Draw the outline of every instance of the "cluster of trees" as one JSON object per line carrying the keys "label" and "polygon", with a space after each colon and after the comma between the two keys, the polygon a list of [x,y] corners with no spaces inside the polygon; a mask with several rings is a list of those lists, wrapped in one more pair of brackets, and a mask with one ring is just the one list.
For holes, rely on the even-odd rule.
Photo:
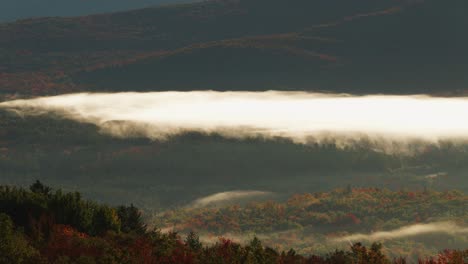
{"label": "cluster of trees", "polygon": [[21,226],[28,235],[38,241],[46,239],[53,233],[54,228],[57,224],[70,226],[78,231],[91,235],[99,235],[110,231],[117,232],[123,231],[128,232],[144,233],[145,229],[140,213],[137,208],[132,205],[127,207],[126,206],[112,207],[105,205],[82,199],[81,194],[77,192],[70,193],[66,193],[61,190],[52,191],[50,187],[44,186],[41,182],[37,181],[27,190],[22,188],[6,186],[0,186],[0,212],[6,214],[16,225]]}
{"label": "cluster of trees", "polygon": [[[353,244],[349,250],[337,250],[322,256],[303,256],[296,253],[293,249],[281,252],[269,247],[265,247],[259,239],[255,238],[243,246],[228,239],[220,238],[218,242],[205,246],[196,234],[191,232],[184,239],[176,233],[163,233],[157,230],[147,230],[141,219],[139,211],[134,207],[112,207],[82,200],[79,193],[64,193],[59,190],[55,191],[37,181],[28,189],[0,186],[0,263],[135,263],[287,263],[315,263],[322,264],[345,263],[368,264],[406,263],[405,259],[391,259],[382,253],[380,244],[373,244],[367,247],[359,243]],[[447,250],[436,256],[420,263],[447,263],[462,264],[468,257],[468,251]]]}

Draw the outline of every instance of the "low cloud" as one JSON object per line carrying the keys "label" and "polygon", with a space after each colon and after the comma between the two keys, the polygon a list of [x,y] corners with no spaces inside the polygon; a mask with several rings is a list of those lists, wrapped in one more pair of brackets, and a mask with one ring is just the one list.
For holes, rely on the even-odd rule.
{"label": "low cloud", "polygon": [[389,240],[401,238],[421,235],[434,234],[439,234],[439,233],[451,235],[468,234],[468,227],[460,226],[452,222],[438,222],[436,223],[419,224],[401,227],[401,228],[389,231],[382,231],[376,232],[369,234],[355,234],[334,239],[332,241],[339,242],[347,242],[370,241]]}
{"label": "low cloud", "polygon": [[366,139],[371,138],[376,142],[383,142],[387,145],[391,145],[395,142],[403,143],[413,140],[420,140],[436,143],[440,140],[468,140],[468,123],[465,118],[468,114],[468,98],[436,98],[423,95],[407,96],[386,96],[382,95],[362,96],[354,96],[339,94],[320,94],[316,93],[271,91],[263,92],[232,92],[194,91],[189,92],[109,93],[86,93],[72,94],[23,100],[14,100],[0,103],[0,108],[8,109],[24,115],[33,115],[51,113],[60,115],[73,120],[95,124],[105,133],[120,137],[147,137],[153,139],[161,139],[191,131],[205,133],[218,133],[224,136],[241,138],[249,136],[280,137],[288,138],[298,143],[306,143],[313,139],[318,142],[331,138],[340,138],[344,145],[362,137]]}

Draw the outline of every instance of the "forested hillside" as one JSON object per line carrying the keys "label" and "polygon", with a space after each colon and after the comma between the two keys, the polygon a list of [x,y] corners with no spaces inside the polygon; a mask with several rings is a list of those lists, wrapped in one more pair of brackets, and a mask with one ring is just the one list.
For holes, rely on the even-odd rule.
{"label": "forested hillside", "polygon": [[[391,229],[405,225],[431,220],[436,221],[443,221],[449,219],[463,223],[468,219],[468,212],[463,210],[468,197],[459,191],[438,192],[434,191],[400,191],[396,192],[374,188],[360,189],[354,189],[350,188],[337,189],[331,192],[297,194],[291,197],[285,202],[275,202],[271,201],[256,203],[250,203],[243,207],[236,205],[218,208],[199,208],[170,211],[163,214],[159,220],[166,226],[184,224],[185,231],[192,230],[205,230],[219,235],[230,232],[246,232],[250,231],[262,233],[276,231],[284,231],[293,228],[302,228],[310,226],[317,230],[328,230],[332,227],[349,232]],[[224,221],[218,221],[221,217]]]}
{"label": "forested hillside", "polygon": [[80,16],[100,13],[120,11],[135,9],[164,4],[170,4],[188,2],[181,0],[95,0],[91,1],[73,0],[60,1],[58,0],[45,0],[41,1],[29,0],[4,0],[2,3],[2,8],[0,11],[0,22],[12,22],[16,20],[43,17],[55,17],[76,16]]}
{"label": "forested hillside", "polygon": [[0,121],[0,166],[3,183],[26,185],[34,179],[46,181],[53,185],[72,190],[77,188],[88,197],[116,204],[131,200],[144,209],[157,210],[171,206],[187,204],[196,199],[216,193],[234,190],[256,190],[273,192],[281,197],[300,192],[326,191],[351,184],[356,187],[377,187],[381,188],[422,190],[428,188],[442,191],[456,189],[467,192],[468,187],[466,176],[468,160],[467,145],[442,142],[436,144],[414,143],[407,154],[384,152],[370,139],[364,138],[344,147],[332,138],[327,142],[304,144],[296,144],[286,139],[267,139],[260,136],[243,139],[231,139],[211,134],[189,133],[164,140],[151,140],[144,137],[118,138],[105,134],[93,125],[70,121],[59,117],[45,116],[22,117],[14,113],[2,111]]}
{"label": "forested hillside", "polygon": [[[429,190],[423,191],[393,191],[373,188],[355,189],[349,187],[328,192],[297,194],[281,202],[268,201],[264,202],[252,202],[242,206],[234,205],[199,208],[195,207],[187,207],[165,212],[154,219],[155,226],[165,226],[169,229],[187,233],[193,230],[203,235],[204,239],[208,240],[221,236],[231,236],[242,241],[257,234],[267,245],[276,246],[282,249],[293,247],[298,253],[307,254],[330,251],[337,247],[345,247],[357,239],[384,242],[384,251],[391,256],[403,256],[414,260],[423,255],[433,254],[444,248],[463,248],[468,246],[468,241],[464,232],[456,234],[457,227],[450,225],[447,221],[457,223],[463,228],[467,223],[468,216],[466,212],[467,196],[458,191],[437,192]],[[418,229],[424,230],[424,223],[431,232],[418,232]],[[419,227],[413,226],[423,224]]]}
{"label": "forested hillside", "polygon": [[[207,245],[203,244],[195,233],[191,232],[185,239],[174,233],[163,233],[157,230],[147,230],[142,220],[140,211],[132,206],[111,207],[82,199],[80,193],[67,193],[60,190],[53,190],[37,181],[27,189],[8,186],[0,186],[0,263],[260,263],[371,263],[375,264],[386,263],[406,263],[403,258],[392,259],[382,253],[382,245],[374,242],[369,248],[360,243],[355,243],[347,250],[337,250],[321,256],[317,255],[303,256],[296,253],[294,249],[282,252],[270,247],[265,247],[258,238],[253,238],[249,243],[242,245],[225,238],[220,238],[218,242]],[[447,250],[434,257],[427,256],[419,263],[447,263],[462,264],[468,257],[468,250]]]}
{"label": "forested hillside", "polygon": [[225,0],[151,8],[127,12],[72,18],[41,18],[0,25],[0,85],[2,94],[43,95],[81,91],[141,91],[213,89],[218,90],[297,90],[360,93],[379,93],[400,94],[423,93],[443,95],[456,95],[465,94],[468,82],[465,76],[468,40],[465,30],[468,20],[463,12],[468,6],[465,0],[444,1],[440,0],[412,1],[408,0],[359,1],[331,0],[298,0],[293,3],[283,0],[251,0],[231,1]]}

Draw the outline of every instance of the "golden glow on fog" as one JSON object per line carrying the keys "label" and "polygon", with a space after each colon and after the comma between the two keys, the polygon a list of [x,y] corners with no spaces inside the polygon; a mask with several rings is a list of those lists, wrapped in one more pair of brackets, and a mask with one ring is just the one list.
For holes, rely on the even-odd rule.
{"label": "golden glow on fog", "polygon": [[[159,137],[188,130],[210,132],[236,131],[240,136],[255,133],[259,133],[268,136],[284,136],[299,141],[309,136],[324,132],[343,134],[352,133],[361,133],[373,135],[434,140],[441,138],[468,138],[468,98],[436,98],[424,96],[352,96],[270,91],[266,92],[229,92],[197,91],[191,92],[112,93],[108,94],[74,94],[4,102],[0,107],[11,108],[24,112],[41,110],[61,113],[69,118],[102,126],[109,121],[129,121],[146,125],[136,129],[144,129],[144,134],[153,137]],[[122,130],[111,130],[110,133],[123,133]]]}

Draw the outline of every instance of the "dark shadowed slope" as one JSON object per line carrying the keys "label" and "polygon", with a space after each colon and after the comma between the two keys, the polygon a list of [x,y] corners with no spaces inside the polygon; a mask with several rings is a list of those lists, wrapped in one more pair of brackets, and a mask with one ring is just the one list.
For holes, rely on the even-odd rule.
{"label": "dark shadowed slope", "polygon": [[119,11],[140,8],[151,6],[165,4],[170,4],[188,2],[187,0],[93,0],[89,1],[77,0],[43,0],[39,1],[35,0],[2,0],[2,7],[0,10],[0,22],[11,22],[15,20],[35,17],[66,16],[74,16],[85,15],[108,12]]}
{"label": "dark shadowed slope", "polygon": [[282,0],[246,0],[242,1],[211,1],[186,5],[144,9],[128,12],[77,18],[54,18],[31,20],[0,26],[0,56],[2,61],[0,85],[4,93],[49,94],[74,91],[159,90],[185,90],[204,89],[227,90],[266,90],[270,89],[328,91],[356,93],[426,93],[447,95],[464,94],[468,86],[467,72],[468,40],[465,30],[468,25],[468,19],[462,12],[468,8],[468,2],[462,0],[444,1],[440,0],[410,1],[384,0],[380,1],[362,0],[356,1],[334,0],[298,0],[293,2]]}

